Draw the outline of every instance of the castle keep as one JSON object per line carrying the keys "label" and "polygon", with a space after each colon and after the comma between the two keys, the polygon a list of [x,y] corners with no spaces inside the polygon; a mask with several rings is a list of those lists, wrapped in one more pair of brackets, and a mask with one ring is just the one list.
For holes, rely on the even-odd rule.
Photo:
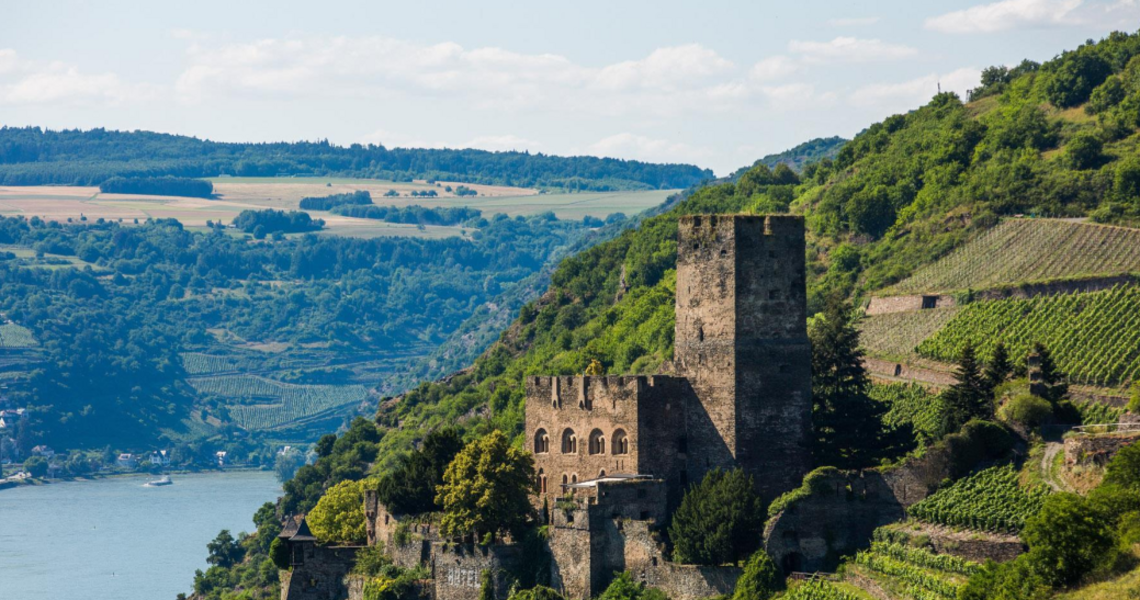
{"label": "castle keep", "polygon": [[709,469],[740,467],[750,473],[767,501],[799,484],[809,467],[811,419],[810,348],[806,331],[805,246],[803,218],[791,216],[691,215],[679,221],[673,374],[652,376],[560,377],[530,377],[527,382],[526,434],[534,455],[540,493],[550,504],[588,480],[640,476],[663,480],[669,507],[676,506],[687,483],[699,481]]}

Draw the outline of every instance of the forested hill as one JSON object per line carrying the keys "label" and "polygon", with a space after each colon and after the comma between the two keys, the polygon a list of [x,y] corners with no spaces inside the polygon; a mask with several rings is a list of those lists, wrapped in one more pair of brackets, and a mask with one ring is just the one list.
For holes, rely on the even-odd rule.
{"label": "forested hill", "polygon": [[[542,299],[523,308],[517,320],[472,368],[442,383],[426,384],[382,409],[379,422],[392,426],[380,443],[390,451],[406,448],[425,431],[444,423],[465,423],[474,433],[496,427],[517,434],[523,422],[523,374],[579,374],[596,358],[609,373],[651,372],[672,354],[676,218],[683,213],[790,212],[807,217],[809,310],[816,312],[830,293],[859,296],[897,282],[1008,216],[1018,214],[1084,217],[1123,224],[1140,222],[1140,35],[1115,34],[1039,65],[1027,62],[1013,71],[992,67],[970,103],[944,92],[917,110],[874,124],[842,147],[836,158],[809,164],[800,175],[759,164],[735,181],[703,188],[666,213],[643,222],[639,228],[562,262]],[[623,273],[627,289],[618,294]]]}
{"label": "forested hill", "polygon": [[524,152],[494,152],[472,149],[435,149],[389,148],[379,145],[336,146],[327,142],[224,143],[183,136],[142,131],[80,130],[45,130],[38,127],[18,128],[0,127],[0,185],[38,185],[43,184],[96,185],[114,176],[181,176],[185,177],[311,175],[371,178],[401,181],[424,179],[575,190],[681,189],[713,177],[712,171],[684,164],[659,164],[588,156],[564,157]]}
{"label": "forested hill", "polygon": [[[824,159],[834,159],[842,147],[848,140],[838,136],[826,138],[818,138],[807,141],[785,151],[765,156],[755,162],[752,166],[763,164],[773,169],[783,163],[798,173],[808,164],[820,161]],[[737,171],[733,177],[739,176],[748,170],[748,166]]]}

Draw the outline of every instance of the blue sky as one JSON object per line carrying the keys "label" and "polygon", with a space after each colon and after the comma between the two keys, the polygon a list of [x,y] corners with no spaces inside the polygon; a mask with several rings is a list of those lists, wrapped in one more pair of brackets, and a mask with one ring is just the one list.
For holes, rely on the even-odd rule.
{"label": "blue sky", "polygon": [[259,141],[327,138],[336,143],[371,142],[390,146],[473,147],[695,163],[722,173],[817,136],[850,136],[886,116],[922,105],[939,86],[964,93],[987,65],[1046,59],[1113,30],[1140,29],[1140,0],[862,1],[803,0],[799,2],[584,0],[572,1],[262,2],[197,0],[193,2],[2,2],[0,8],[0,124],[154,130],[228,141]]}

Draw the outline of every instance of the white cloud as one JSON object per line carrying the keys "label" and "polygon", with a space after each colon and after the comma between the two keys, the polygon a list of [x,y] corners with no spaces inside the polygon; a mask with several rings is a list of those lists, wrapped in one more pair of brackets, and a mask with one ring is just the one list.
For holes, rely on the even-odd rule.
{"label": "white cloud", "polygon": [[795,39],[788,44],[789,51],[802,55],[804,61],[811,63],[855,63],[903,59],[916,55],[918,50],[909,46],[886,43],[878,39],[860,39],[852,37],[840,36],[828,42],[799,41]]}
{"label": "white cloud", "polygon": [[598,156],[658,162],[696,162],[707,157],[711,154],[708,149],[694,146],[685,143],[653,138],[628,132],[623,132],[602,139],[587,147],[587,153]]}
{"label": "white cloud", "polygon": [[115,105],[152,99],[158,94],[158,87],[149,85],[125,83],[118,75],[111,73],[90,74],[81,72],[77,67],[56,61],[48,62],[21,58],[14,49],[0,49],[0,105],[55,104],[106,104]]}
{"label": "white cloud", "polygon": [[657,49],[642,58],[596,67],[581,65],[556,54],[524,54],[493,47],[467,49],[455,43],[421,44],[382,36],[283,40],[271,39],[209,47],[191,46],[187,53],[189,64],[175,84],[181,99],[190,103],[224,95],[273,97],[278,100],[282,95],[381,98],[396,95],[458,99],[477,109],[575,111],[607,115],[639,114],[672,115],[691,110],[717,110],[736,95],[725,92],[736,69],[732,62],[697,43]]}
{"label": "white cloud", "polygon": [[940,75],[935,73],[900,83],[883,83],[866,85],[854,91],[850,97],[851,104],[862,107],[873,107],[892,112],[900,112],[912,109],[926,102],[936,94],[940,85],[942,91],[953,91],[964,97],[967,90],[976,86],[980,80],[980,71],[973,68],[961,68],[949,73]]}
{"label": "white cloud", "polygon": [[875,16],[870,17],[833,18],[827,21],[827,25],[834,27],[857,27],[873,25],[879,22],[882,18]]}
{"label": "white cloud", "polygon": [[974,6],[963,10],[955,11],[926,19],[925,28],[946,33],[991,33],[1020,28],[1073,24],[1079,21],[1073,18],[1075,11],[1082,6],[1084,0],[1003,0],[998,2]]}
{"label": "white cloud", "polygon": [[834,92],[818,92],[813,84],[797,82],[776,86],[765,86],[761,88],[761,93],[768,101],[771,108],[782,111],[805,110],[813,110],[833,104],[836,98]]}
{"label": "white cloud", "polygon": [[753,65],[749,74],[750,78],[757,81],[765,81],[782,78],[799,70],[799,65],[793,60],[788,57],[781,55],[776,55],[762,60]]}

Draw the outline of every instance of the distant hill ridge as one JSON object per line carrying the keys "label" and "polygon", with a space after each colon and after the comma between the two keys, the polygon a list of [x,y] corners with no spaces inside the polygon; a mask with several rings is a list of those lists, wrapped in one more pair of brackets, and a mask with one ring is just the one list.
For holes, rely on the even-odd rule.
{"label": "distant hill ridge", "polygon": [[684,164],[662,164],[587,156],[565,157],[517,151],[495,152],[473,149],[435,149],[391,148],[370,144],[334,145],[325,140],[312,142],[224,143],[185,136],[143,131],[85,130],[48,130],[34,127],[0,127],[0,185],[96,185],[112,177],[164,176],[168,175],[184,177],[309,175],[357,177],[407,181],[414,179],[456,180],[471,183],[598,191],[641,189],[682,189],[714,177],[710,170]]}

